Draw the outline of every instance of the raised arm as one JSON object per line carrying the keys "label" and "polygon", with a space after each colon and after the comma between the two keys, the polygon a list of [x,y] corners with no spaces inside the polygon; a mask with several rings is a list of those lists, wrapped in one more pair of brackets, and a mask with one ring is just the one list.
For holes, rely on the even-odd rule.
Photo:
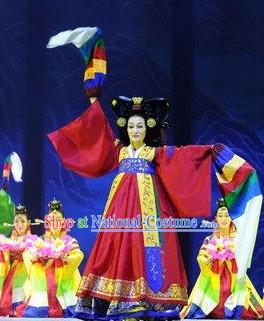
{"label": "raised arm", "polygon": [[65,126],[49,134],[48,136],[58,153],[64,163],[65,167],[81,175],[91,177],[95,177],[103,175],[112,170],[118,166],[118,161],[119,151],[121,147],[115,137],[97,98],[100,94],[106,74],[106,56],[102,32],[99,28],[84,27],[71,30],[64,31],[50,38],[47,48],[52,48],[65,45],[70,43],[77,47],[85,61],[84,84],[84,88],[85,92],[90,99],[91,105],[82,115]]}
{"label": "raised arm", "polygon": [[121,146],[115,137],[111,128],[103,112],[98,100],[96,100],[82,115],[65,126],[49,134],[48,136],[59,155],[65,167],[81,175],[89,177],[95,177],[103,175],[117,167],[118,167],[118,159]]}

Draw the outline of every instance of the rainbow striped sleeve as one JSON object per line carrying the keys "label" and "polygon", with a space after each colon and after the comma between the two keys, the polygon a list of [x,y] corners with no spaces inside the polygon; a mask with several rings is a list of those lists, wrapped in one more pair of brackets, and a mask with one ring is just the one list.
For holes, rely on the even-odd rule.
{"label": "rainbow striped sleeve", "polygon": [[[262,197],[257,175],[256,171],[251,165],[238,155],[234,154],[232,150],[226,146],[219,152],[217,152],[214,161],[214,167],[216,171],[217,180],[226,203],[229,210],[229,213],[237,227],[236,246],[236,258],[238,265],[238,278],[245,276],[247,268],[251,266],[250,265],[256,237],[260,213],[262,201]],[[247,241],[245,244],[245,238]]]}
{"label": "rainbow striped sleeve", "polygon": [[9,178],[12,165],[11,159],[11,155],[10,155],[6,157],[3,168],[2,181],[2,188],[5,190],[9,189],[8,188]]}
{"label": "rainbow striped sleeve", "polygon": [[79,50],[84,59],[85,63],[84,82],[84,87],[86,94],[90,97],[98,97],[102,89],[103,84],[106,74],[107,67],[106,58],[106,53],[101,29],[97,27],[83,27],[72,30],[67,30],[60,33],[50,38],[49,42],[47,45],[48,48],[53,48],[71,43],[75,45]]}
{"label": "rainbow striped sleeve", "polygon": [[102,32],[99,28],[98,30],[91,39],[89,39],[81,48],[80,46],[80,51],[85,61],[86,65],[84,75],[84,88],[86,93],[88,97],[97,96],[100,94],[106,74],[106,53],[104,43],[102,36]]}

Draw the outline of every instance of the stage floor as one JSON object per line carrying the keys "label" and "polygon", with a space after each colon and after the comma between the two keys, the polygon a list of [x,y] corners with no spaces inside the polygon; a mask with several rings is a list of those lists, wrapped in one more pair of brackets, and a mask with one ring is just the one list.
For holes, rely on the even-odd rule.
{"label": "stage floor", "polygon": [[56,321],[63,321],[67,320],[76,321],[83,321],[83,320],[75,318],[37,318],[23,318],[7,317],[0,317],[0,321],[32,321],[45,321],[49,320]]}
{"label": "stage floor", "polygon": [[[75,318],[23,318],[5,317],[0,317],[0,321],[45,321],[49,320],[56,321],[63,321],[67,320],[76,321],[83,321],[83,320]],[[198,320],[215,321],[219,320],[224,321],[229,321],[231,320],[217,319],[200,319]],[[184,319],[184,321],[192,321],[195,319]],[[235,321],[237,320],[232,320]],[[249,319],[248,321],[250,321]]]}

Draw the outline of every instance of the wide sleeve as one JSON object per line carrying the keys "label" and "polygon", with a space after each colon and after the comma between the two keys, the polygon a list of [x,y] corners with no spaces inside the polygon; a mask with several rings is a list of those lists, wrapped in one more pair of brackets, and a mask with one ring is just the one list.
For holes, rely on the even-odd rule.
{"label": "wide sleeve", "polygon": [[244,159],[237,155],[227,146],[220,144],[215,144],[214,149],[215,155],[213,159],[213,163],[219,186],[229,210],[229,213],[237,229],[235,239],[235,250],[236,260],[238,267],[238,279],[245,278],[247,270],[250,266],[256,238],[262,202],[263,197],[262,196],[255,168]]}
{"label": "wide sleeve", "polygon": [[211,268],[212,263],[212,259],[207,250],[206,247],[209,242],[209,238],[207,236],[204,241],[199,251],[199,253],[197,257],[197,259],[200,269],[202,273],[208,273]]}
{"label": "wide sleeve", "polygon": [[34,257],[32,253],[31,253],[27,250],[25,250],[22,255],[24,264],[26,268],[28,275],[30,275],[32,271],[31,272],[32,266],[42,265],[41,261]]}
{"label": "wide sleeve", "polygon": [[157,178],[164,189],[166,190],[167,194],[175,209],[175,215],[179,217],[209,217],[211,214],[211,172],[212,150],[212,146],[208,145],[198,146],[191,146],[179,147],[169,146],[157,148],[155,157]]}
{"label": "wide sleeve", "polygon": [[59,275],[58,281],[59,279],[63,282],[57,286],[63,286],[63,283],[67,284],[69,281],[67,280],[71,280],[70,284],[72,284],[72,288],[75,294],[77,292],[81,279],[81,277],[78,268],[82,261],[84,256],[83,252],[82,252],[76,239],[73,239],[73,246],[70,252],[68,253],[64,259],[65,263],[66,263],[61,270],[57,271],[58,277]]}
{"label": "wide sleeve", "polygon": [[118,159],[121,146],[115,137],[111,128],[105,116],[98,100],[96,100],[81,116],[63,127],[50,133],[48,136],[59,155],[65,167],[81,175],[89,177],[95,177],[103,175],[112,170],[118,167]]}
{"label": "wide sleeve", "polygon": [[4,281],[10,268],[10,260],[9,251],[0,251],[0,289],[2,289]]}
{"label": "wide sleeve", "polygon": [[76,239],[73,239],[73,246],[71,250],[67,255],[67,262],[69,267],[73,270],[78,269],[78,268],[82,261],[84,256],[83,252],[81,251],[78,243]]}

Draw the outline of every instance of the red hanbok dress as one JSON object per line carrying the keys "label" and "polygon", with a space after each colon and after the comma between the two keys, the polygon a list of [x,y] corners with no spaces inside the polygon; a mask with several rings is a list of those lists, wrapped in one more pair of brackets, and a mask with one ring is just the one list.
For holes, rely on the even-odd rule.
{"label": "red hanbok dress", "polygon": [[131,232],[115,231],[104,233],[102,227],[89,256],[78,292],[79,302],[76,315],[83,318],[100,318],[117,319],[129,316],[139,317],[144,316],[151,317],[178,316],[178,304],[187,304],[187,282],[177,233],[165,233],[154,224],[159,218],[168,223],[169,218],[178,218],[204,216],[210,216],[211,178],[211,146],[161,147],[155,148],[144,145],[135,152],[131,146],[122,146],[113,133],[98,101],[96,101],[78,118],[62,128],[48,135],[66,167],[84,176],[91,177],[100,176],[118,167],[118,173],[113,182],[102,218],[115,218],[135,220],[139,217],[142,223],[140,227]]}

